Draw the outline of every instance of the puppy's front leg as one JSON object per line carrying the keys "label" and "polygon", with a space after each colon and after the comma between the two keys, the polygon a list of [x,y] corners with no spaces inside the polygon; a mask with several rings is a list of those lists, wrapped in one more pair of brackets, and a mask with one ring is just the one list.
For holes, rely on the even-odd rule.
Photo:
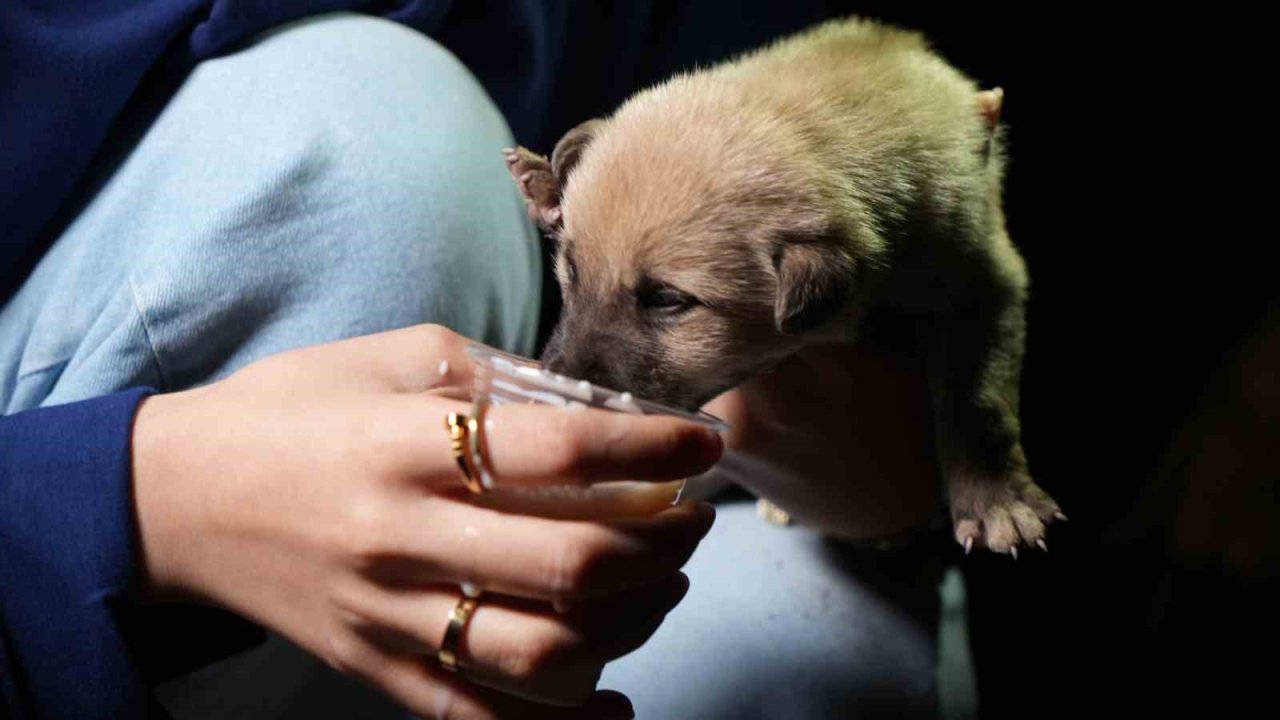
{"label": "puppy's front leg", "polygon": [[948,494],[956,538],[968,551],[975,545],[1017,557],[1018,546],[1035,544],[1044,549],[1045,525],[1061,515],[1057,503],[1033,482],[1021,444],[1018,411],[1018,387],[1024,340],[1024,311],[1022,289],[1005,285],[973,306],[941,315],[924,330],[923,345],[935,413],[938,450]]}

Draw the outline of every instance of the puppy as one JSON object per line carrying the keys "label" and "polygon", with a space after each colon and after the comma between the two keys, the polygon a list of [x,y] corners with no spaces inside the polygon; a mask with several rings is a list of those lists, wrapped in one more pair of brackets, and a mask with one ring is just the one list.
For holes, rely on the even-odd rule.
{"label": "puppy", "polygon": [[558,243],[556,269],[565,308],[542,359],[555,371],[685,408],[695,408],[809,345],[852,342],[867,335],[906,336],[929,377],[939,454],[957,539],[969,551],[974,545],[1016,555],[1020,544],[1044,544],[1045,526],[1060,514],[1057,504],[1032,481],[1020,442],[1018,386],[1024,342],[1024,306],[1028,280],[1023,262],[1007,235],[1001,204],[1003,160],[999,122],[1002,91],[983,90],[931,52],[922,36],[862,19],[829,23],[710,69],[680,75],[632,97],[608,118],[587,121],[560,140],[549,159],[522,148],[507,151],[507,164],[527,200],[530,214]]}

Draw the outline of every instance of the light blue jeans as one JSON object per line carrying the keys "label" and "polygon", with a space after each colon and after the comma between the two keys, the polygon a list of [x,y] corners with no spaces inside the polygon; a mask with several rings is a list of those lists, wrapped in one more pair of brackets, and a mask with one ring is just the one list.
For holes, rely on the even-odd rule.
{"label": "light blue jeans", "polygon": [[[423,322],[438,322],[502,348],[526,354],[533,349],[540,293],[538,241],[498,150],[512,143],[507,125],[477,82],[448,52],[419,34],[384,21],[339,14],[279,29],[233,55],[202,64],[140,137],[122,146],[119,163],[99,169],[103,181],[15,297],[0,310],[0,407],[5,413],[95,396],[138,384],[172,391],[218,379],[265,355],[291,348]],[[750,503],[729,503],[687,569],[693,588],[648,646],[607,668],[602,684],[630,694],[642,719],[932,717],[938,715],[937,567],[840,550],[801,528],[776,528],[758,521]],[[265,645],[161,687],[161,697],[178,718],[402,718],[393,705],[275,637]]]}
{"label": "light blue jeans", "polygon": [[506,170],[500,149],[512,143],[506,123],[473,77],[448,52],[411,31],[384,21],[351,17],[309,22],[279,31],[231,56],[201,64],[0,314],[0,407],[8,412],[89,397],[140,383],[170,391],[217,379],[260,357],[296,347],[433,320],[505,348],[531,352],[535,338],[540,292],[540,245]]}

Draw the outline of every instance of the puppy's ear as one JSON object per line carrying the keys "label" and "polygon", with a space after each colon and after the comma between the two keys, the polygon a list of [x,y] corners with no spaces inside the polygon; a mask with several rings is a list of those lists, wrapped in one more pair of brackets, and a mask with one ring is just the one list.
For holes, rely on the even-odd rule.
{"label": "puppy's ear", "polygon": [[1004,94],[1003,88],[997,87],[990,90],[980,91],[977,95],[977,105],[979,116],[988,131],[994,131],[1001,118]]}
{"label": "puppy's ear", "polygon": [[567,181],[569,174],[580,158],[582,152],[605,122],[599,119],[593,119],[580,124],[566,133],[556,145],[552,153],[551,164],[553,173],[562,189]]}
{"label": "puppy's ear", "polygon": [[555,232],[561,225],[559,187],[552,172],[550,161],[544,156],[535,153],[523,147],[505,149],[506,162],[511,175],[516,182],[525,201],[528,214],[545,232]]}
{"label": "puppy's ear", "polygon": [[775,309],[775,323],[780,332],[791,335],[803,333],[816,328],[831,318],[845,303],[853,285],[854,261],[838,248],[826,243],[814,242],[786,242],[779,245],[773,257],[778,282]]}
{"label": "puppy's ear", "polygon": [[570,172],[596,131],[603,124],[602,120],[590,120],[569,131],[557,144],[550,159],[522,147],[511,148],[504,151],[509,172],[516,181],[526,202],[529,216],[548,233],[554,233],[562,226],[563,222],[560,206],[561,192]]}

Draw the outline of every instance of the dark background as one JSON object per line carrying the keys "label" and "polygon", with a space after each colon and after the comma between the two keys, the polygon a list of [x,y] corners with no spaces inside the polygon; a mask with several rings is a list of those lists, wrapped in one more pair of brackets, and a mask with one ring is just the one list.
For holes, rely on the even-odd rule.
{"label": "dark background", "polygon": [[[1195,408],[1240,391],[1236,359],[1277,297],[1277,284],[1259,246],[1229,220],[1243,211],[1214,193],[1231,180],[1200,165],[1222,149],[1220,132],[1195,119],[1205,107],[1229,108],[1203,63],[1215,26],[1212,11],[1184,20],[1105,7],[1053,11],[990,6],[927,8],[888,2],[782,2],[762,0],[732,3],[579,3],[576,21],[646,28],[647,36],[583,34],[561,62],[559,98],[538,134],[520,140],[546,153],[565,130],[586,119],[606,114],[635,89],[661,80],[675,70],[714,62],[826,18],[856,13],[923,30],[943,56],[987,87],[1003,86],[1010,158],[1006,202],[1012,236],[1029,263],[1032,285],[1023,397],[1024,442],[1037,478],[1060,502],[1072,520],[1051,530],[1049,554],[1027,553],[1015,565],[1007,557],[977,556],[963,561],[969,589],[972,644],[984,717],[1189,710],[1188,702],[1204,702],[1218,714],[1264,689],[1270,617],[1277,600],[1275,565],[1227,563],[1222,538],[1199,538],[1198,553],[1180,544],[1174,518],[1236,513],[1264,519],[1232,536],[1248,558],[1278,545],[1268,522],[1277,509],[1275,421],[1262,422],[1251,446],[1234,448],[1231,430],[1217,432],[1232,472],[1201,469],[1201,492],[1183,476],[1170,456],[1175,434]],[[640,42],[650,49],[641,62],[612,63],[622,44]],[[556,285],[547,275],[544,338],[559,309]],[[1190,429],[1192,439],[1211,431]]]}

